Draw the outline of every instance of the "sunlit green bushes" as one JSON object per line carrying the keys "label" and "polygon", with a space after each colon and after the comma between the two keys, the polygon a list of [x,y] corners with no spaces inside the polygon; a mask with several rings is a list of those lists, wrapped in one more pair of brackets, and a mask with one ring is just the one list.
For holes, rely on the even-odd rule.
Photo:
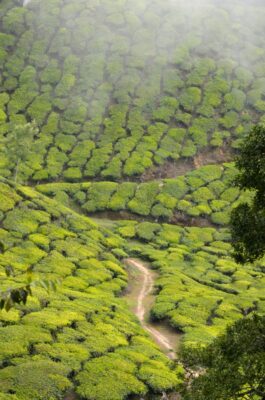
{"label": "sunlit green bushes", "polygon": [[134,394],[143,395],[147,390],[144,384],[135,377],[136,371],[135,364],[117,355],[110,354],[110,355],[98,358],[86,364],[84,370],[76,377],[80,383],[78,391],[82,397],[89,399],[97,398],[97,399],[102,400],[109,398],[110,400],[123,399],[130,394]]}
{"label": "sunlit green bushes", "polygon": [[[134,236],[130,236],[138,241],[137,245],[135,241],[127,244],[127,251],[135,256],[143,257],[150,260],[150,264],[160,273],[155,283],[157,294],[155,303],[151,311],[151,317],[155,320],[162,320],[167,319],[172,326],[184,334],[182,341],[185,346],[195,346],[199,343],[209,343],[224,330],[226,325],[231,323],[251,311],[263,312],[264,306],[263,288],[265,277],[263,269],[264,259],[256,265],[238,266],[231,258],[230,253],[231,249],[228,232],[224,230],[219,231],[212,228],[182,228],[178,226],[139,223],[134,225]],[[130,222],[123,221],[116,223],[116,231],[126,238],[126,228],[131,226]],[[146,228],[148,228],[148,244],[146,244]],[[142,238],[137,232],[144,232]]]}
{"label": "sunlit green bushes", "polygon": [[48,359],[37,359],[34,361],[27,361],[21,362],[18,358],[17,365],[7,367],[1,370],[0,373],[1,389],[4,393],[9,391],[14,392],[19,400],[25,400],[30,397],[36,399],[59,398],[59,396],[71,387],[71,383],[66,376],[69,374],[70,368],[60,363],[52,361]]}
{"label": "sunlit green bushes", "polygon": [[141,185],[139,185],[136,191],[135,196],[128,204],[128,206],[129,210],[135,213],[142,215],[149,215],[150,213],[154,198],[158,192],[159,190],[159,183],[155,182],[152,182],[148,183],[144,183]]}
{"label": "sunlit green bushes", "polygon": [[229,214],[232,207],[240,200],[248,201],[250,193],[239,194],[238,189],[231,186],[232,180],[236,173],[233,163],[220,165],[209,165],[190,171],[184,176],[180,176],[174,179],[157,180],[144,183],[124,182],[119,184],[112,182],[88,182],[80,184],[56,184],[38,185],[38,190],[66,204],[73,200],[87,212],[104,211],[126,211],[143,216],[149,216],[155,220],[173,221],[178,212],[185,214],[190,217],[209,217],[214,224],[225,225],[229,222]]}
{"label": "sunlit green bushes", "polygon": [[88,197],[87,200],[83,206],[83,208],[89,212],[91,212],[99,210],[103,210],[108,207],[107,206],[109,202],[111,196],[117,187],[117,183],[107,182],[100,182],[102,183],[97,183],[92,186],[88,193]]}
{"label": "sunlit green bushes", "polygon": [[[77,214],[59,203],[36,192],[32,188],[18,186],[17,191],[4,180],[0,185],[0,196],[7,196],[3,208],[3,223],[0,233],[1,250],[0,259],[0,274],[1,290],[5,291],[12,287],[27,284],[28,269],[32,269],[33,291],[34,297],[29,297],[27,304],[21,304],[9,311],[0,310],[0,376],[1,388],[0,397],[16,400],[26,400],[30,397],[39,400],[62,399],[70,388],[88,399],[118,398],[122,400],[129,395],[168,390],[174,387],[183,380],[178,371],[173,370],[174,365],[165,357],[142,329],[136,319],[129,311],[124,301],[116,297],[127,287],[127,275],[123,266],[116,256],[119,249],[119,257],[126,256],[122,237],[100,228],[86,217]],[[90,191],[91,185],[86,183],[78,184],[65,183],[59,193],[75,193],[76,189]],[[137,340],[144,342],[145,356],[141,359],[133,356],[137,348]],[[117,184],[99,183],[103,195],[108,191],[110,197]],[[143,237],[156,230],[159,225],[151,229],[143,225],[139,232],[139,237]],[[153,365],[150,375],[144,368],[151,358],[160,360],[158,365]],[[45,189],[54,193],[61,184],[51,184]],[[47,291],[48,285],[47,280],[56,284],[56,290]],[[101,195],[96,202],[103,201]],[[91,191],[90,200],[95,193]]]}

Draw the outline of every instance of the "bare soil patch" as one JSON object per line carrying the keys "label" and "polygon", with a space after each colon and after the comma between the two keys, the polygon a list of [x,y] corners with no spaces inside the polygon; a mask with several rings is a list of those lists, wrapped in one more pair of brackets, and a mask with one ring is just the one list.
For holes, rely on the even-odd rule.
{"label": "bare soil patch", "polygon": [[140,222],[144,222],[146,221],[156,223],[168,223],[185,227],[185,226],[208,227],[216,227],[216,225],[210,221],[209,217],[192,217],[184,213],[177,211],[174,213],[173,217],[169,219],[161,218],[156,218],[150,215],[148,216],[142,216],[126,211],[100,211],[98,212],[85,214],[99,223],[100,220],[105,221],[110,220],[108,221],[131,220]]}
{"label": "bare soil patch", "polygon": [[229,146],[224,146],[221,148],[212,148],[208,147],[198,152],[197,155],[192,158],[182,158],[176,161],[172,160],[171,161],[167,161],[162,165],[158,166],[154,166],[150,168],[142,175],[140,179],[143,183],[151,180],[173,178],[184,175],[188,172],[206,165],[217,164],[221,164],[227,162],[231,162],[234,158],[235,154]]}

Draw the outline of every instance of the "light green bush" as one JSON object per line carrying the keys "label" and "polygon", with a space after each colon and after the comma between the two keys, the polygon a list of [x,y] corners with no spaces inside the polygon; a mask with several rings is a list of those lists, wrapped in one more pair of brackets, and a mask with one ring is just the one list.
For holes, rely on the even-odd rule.
{"label": "light green bush", "polygon": [[138,376],[151,387],[154,392],[158,392],[172,390],[176,389],[182,380],[178,378],[177,374],[173,371],[171,371],[167,368],[160,361],[152,360],[146,363],[145,363],[140,367],[139,371]]}
{"label": "light green bush", "polygon": [[132,394],[139,395],[143,395],[146,393],[147,389],[144,384],[135,377],[136,366],[132,362],[128,361],[120,356],[112,354],[93,360],[85,364],[85,369],[76,376],[79,382],[78,392],[82,397],[86,397],[88,399],[104,400],[107,398],[110,400],[122,400],[127,396]]}
{"label": "light green bush", "polygon": [[107,208],[108,208],[109,202],[112,195],[115,191],[118,185],[116,183],[112,182],[101,182],[97,183],[94,183],[89,189],[87,193],[87,202],[82,205],[84,206],[82,206],[86,211],[91,212],[98,210],[103,210]]}
{"label": "light green bush", "polygon": [[161,204],[156,204],[152,207],[151,214],[153,217],[158,218],[160,217],[169,219],[170,218],[174,215],[173,214],[172,210],[169,209]]}
{"label": "light green bush", "polygon": [[137,185],[133,183],[129,182],[125,182],[121,184],[120,184],[117,189],[116,191],[111,198],[109,204],[109,208],[113,210],[121,210],[126,209],[127,204],[129,201],[133,196]]}
{"label": "light green bush", "polygon": [[206,187],[202,187],[193,192],[192,197],[193,200],[198,203],[205,202],[209,201],[210,200],[214,199],[214,196],[212,192]]}
{"label": "light green bush", "polygon": [[131,238],[135,236],[135,226],[137,223],[133,221],[126,221],[124,224],[117,229],[118,233],[122,235],[123,237],[127,238]]}
{"label": "light green bush", "polygon": [[143,223],[138,224],[136,228],[136,234],[139,238],[144,240],[147,241],[147,242],[152,240],[153,239],[155,234],[160,230],[160,226],[157,224],[155,224],[147,222],[143,222]]}
{"label": "light green bush", "polygon": [[156,182],[151,182],[149,183],[144,183],[141,185],[139,185],[136,191],[135,196],[128,204],[128,208],[133,212],[142,215],[149,215],[151,210],[151,208],[154,202],[155,197],[158,192],[159,188],[159,184]]}
{"label": "light green bush", "polygon": [[68,168],[68,169],[64,171],[64,177],[67,179],[65,180],[73,181],[77,181],[82,178],[82,174],[79,168],[75,168],[71,167],[73,168]]}
{"label": "light green bush", "polygon": [[201,99],[201,91],[199,88],[195,87],[190,87],[185,90],[185,92],[181,95],[180,100],[180,104],[184,107],[186,111],[193,111],[195,106],[199,104]]}
{"label": "light green bush", "polygon": [[232,89],[231,93],[226,94],[224,98],[225,102],[225,105],[227,110],[231,110],[242,111],[242,110],[244,107],[246,99],[246,97],[245,93],[240,90],[236,89]]}
{"label": "light green bush", "polygon": [[186,193],[188,192],[188,188],[186,184],[185,183],[185,179],[182,177],[178,177],[178,178],[170,180],[168,179],[164,180],[163,193],[164,193],[174,198],[179,199],[183,198]]}
{"label": "light green bush", "polygon": [[239,189],[234,187],[231,187],[227,189],[221,194],[221,198],[222,200],[230,202],[230,203],[234,201],[238,198],[239,193]]}
{"label": "light green bush", "polygon": [[10,391],[15,391],[20,400],[28,400],[29,397],[38,400],[43,400],[49,398],[58,398],[62,392],[64,392],[71,387],[71,383],[67,378],[67,374],[69,373],[70,369],[60,363],[57,363],[50,360],[44,359],[42,360],[30,361],[14,366],[10,366],[0,371],[0,379],[2,383],[1,388],[2,392],[7,393]]}
{"label": "light green bush", "polygon": [[211,217],[213,222],[219,225],[227,225],[229,223],[230,217],[229,213],[227,212],[214,212]]}

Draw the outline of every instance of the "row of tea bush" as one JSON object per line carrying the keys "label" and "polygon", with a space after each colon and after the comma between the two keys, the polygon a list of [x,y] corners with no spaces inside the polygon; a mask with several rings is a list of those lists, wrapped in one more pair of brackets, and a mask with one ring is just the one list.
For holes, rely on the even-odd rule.
{"label": "row of tea bush", "polygon": [[224,225],[228,223],[231,209],[241,201],[251,199],[251,193],[240,193],[239,189],[231,185],[236,173],[233,163],[220,165],[209,165],[190,171],[186,175],[175,178],[147,182],[143,183],[127,182],[118,183],[112,182],[88,182],[72,184],[68,183],[55,183],[38,185],[37,190],[56,199],[69,206],[79,206],[83,212],[91,213],[103,211],[126,211],[139,216],[150,217],[157,220],[176,221],[182,216],[195,217],[205,217],[213,223],[219,225]]}
{"label": "row of tea bush", "polygon": [[[0,37],[0,80],[1,84],[0,101],[0,137],[4,140],[15,125],[35,120],[40,130],[34,141],[26,162],[21,169],[21,178],[35,182],[60,178],[76,181],[86,178],[98,177],[104,179],[116,180],[122,177],[140,175],[152,165],[161,165],[168,159],[174,160],[195,156],[200,149],[207,147],[220,147],[229,142],[234,147],[238,147],[239,142],[251,125],[262,120],[265,109],[264,50],[264,8],[242,6],[239,1],[200,8],[189,9],[180,2],[150,0],[111,2],[107,0],[92,0],[89,5],[83,0],[48,0],[44,2],[35,0],[23,8],[19,0],[13,0],[0,5],[1,32]],[[14,167],[8,156],[8,152],[1,151],[0,175],[9,177]]]}

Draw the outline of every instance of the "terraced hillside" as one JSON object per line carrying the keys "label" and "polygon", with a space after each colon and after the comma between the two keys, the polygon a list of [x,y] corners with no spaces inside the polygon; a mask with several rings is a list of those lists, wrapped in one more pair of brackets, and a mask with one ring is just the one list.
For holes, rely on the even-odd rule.
{"label": "terraced hillside", "polygon": [[191,349],[194,345],[210,343],[216,336],[222,333],[227,326],[237,319],[245,317],[254,311],[264,315],[265,307],[264,289],[265,283],[265,261],[258,262],[254,265],[240,266],[231,259],[231,250],[229,232],[225,229],[190,227],[184,227],[146,222],[139,223],[135,221],[120,221],[116,223],[115,231],[128,240],[127,245],[127,251],[131,254],[150,261],[154,269],[158,271],[160,275],[156,282],[156,302],[151,311],[151,317],[155,320],[165,320],[179,332],[184,333],[181,343]]}
{"label": "terraced hillside", "polygon": [[[15,305],[8,311],[0,310],[0,400],[100,400],[179,399],[179,391],[185,375],[177,360],[171,361],[143,327],[164,323],[178,334],[181,344],[191,351],[199,345],[209,343],[231,323],[254,312],[264,314],[265,259],[253,265],[239,266],[233,260],[227,226],[232,208],[253,198],[251,192],[241,192],[231,183],[237,173],[233,161],[243,138],[256,123],[265,124],[265,6],[261,0],[203,0],[30,0],[24,8],[21,0],[2,0],[0,7],[0,297],[27,283],[29,269],[33,272],[34,289],[26,304]],[[146,304],[150,309],[149,321],[142,324],[130,310],[126,296],[135,277],[123,262],[128,257],[134,257],[155,269],[154,304]],[[46,289],[57,285],[57,291]]]}
{"label": "terraced hillside", "polygon": [[[176,160],[194,156],[209,146],[221,148],[228,143],[237,148],[239,138],[248,130],[250,125],[262,119],[265,108],[264,47],[264,6],[248,6],[246,1],[228,2],[206,1],[204,6],[187,7],[187,1],[140,1],[76,0],[51,0],[45,1],[33,0],[23,9],[19,0],[10,0],[1,6],[0,66],[1,72],[1,134],[7,137],[13,125],[34,119],[40,128],[40,134],[36,136],[32,147],[32,151],[22,169],[23,178],[34,182],[56,179],[77,180],[91,178],[118,180],[124,177],[138,176],[154,165],[162,165],[167,160]],[[1,175],[8,177],[12,169],[7,154],[1,156]]]}
{"label": "terraced hillside", "polygon": [[[149,391],[162,391],[176,388],[181,381],[179,375],[182,371],[167,359],[138,324],[136,318],[129,311],[124,301],[117,297],[126,286],[127,275],[116,256],[117,248],[122,247],[122,239],[103,229],[99,229],[96,224],[53,201],[48,199],[29,188],[19,187],[16,190],[5,182],[0,182],[1,206],[1,223],[0,236],[3,249],[1,256],[1,290],[22,285],[26,281],[25,272],[28,267],[32,267],[36,281],[45,279],[59,280],[58,291],[49,293],[44,288],[36,286],[33,291],[34,296],[24,305],[19,306],[8,312],[0,311],[0,398],[17,400],[40,399],[59,399],[72,390],[80,394],[82,398],[113,399],[123,398],[131,394],[144,394]],[[8,279],[6,278],[5,269],[11,265],[14,271]]]}
{"label": "terraced hillside", "polygon": [[[129,182],[118,183],[104,181],[100,182],[66,183],[51,183],[36,186],[37,190],[60,201],[65,204],[79,209],[83,212],[89,214],[96,213],[111,217],[118,218],[123,216],[132,219],[141,217],[156,221],[168,221],[174,223],[208,225],[214,224],[223,226],[228,223],[231,209],[241,202],[250,200],[252,196],[250,192],[240,193],[239,189],[232,186],[232,181],[236,174],[236,170],[231,162],[223,165],[210,165],[195,169],[182,176],[175,178],[151,181],[143,183]],[[105,211],[110,211],[106,215]]]}

